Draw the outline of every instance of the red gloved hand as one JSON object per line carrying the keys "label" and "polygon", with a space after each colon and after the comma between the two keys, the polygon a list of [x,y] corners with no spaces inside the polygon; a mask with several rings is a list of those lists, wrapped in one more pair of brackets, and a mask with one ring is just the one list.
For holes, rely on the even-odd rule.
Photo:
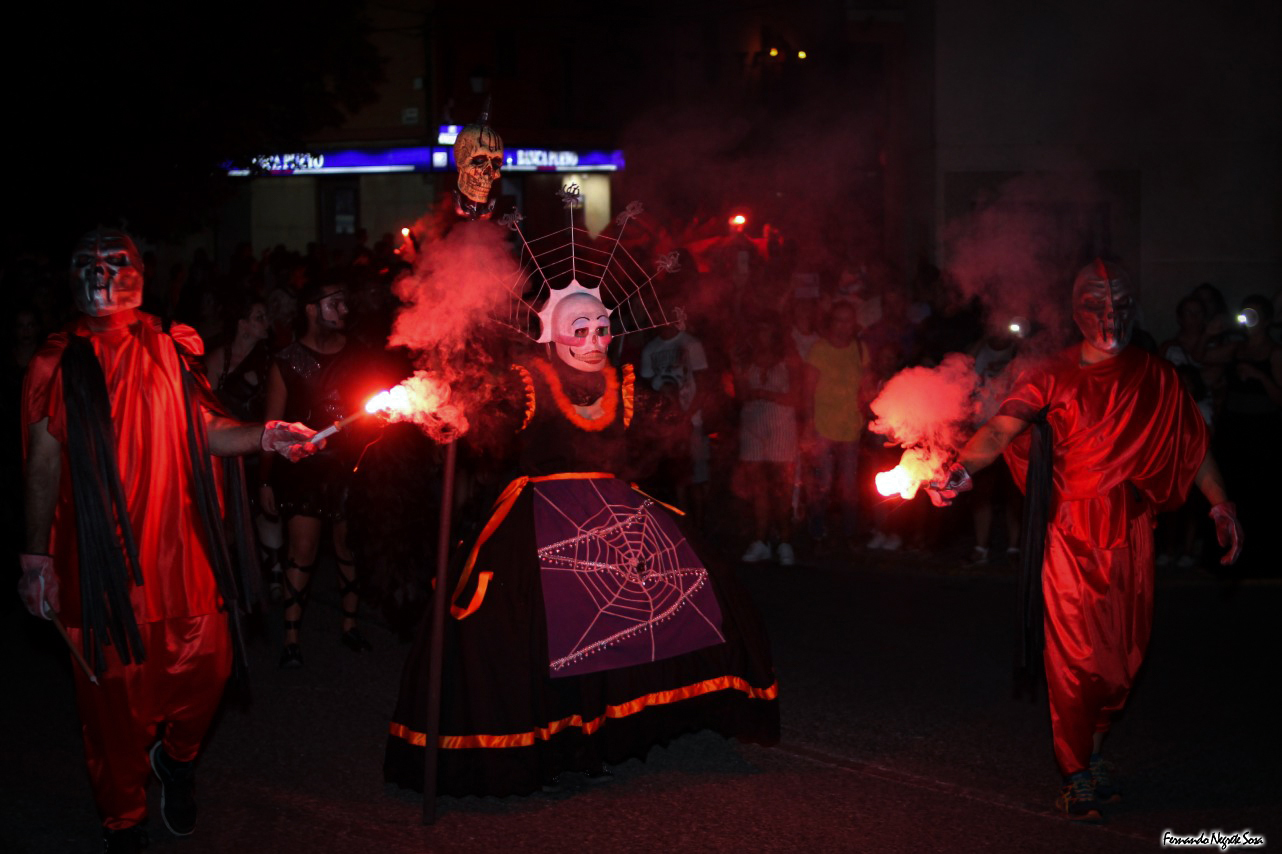
{"label": "red gloved hand", "polygon": [[935,507],[945,507],[950,505],[960,493],[973,489],[973,482],[969,473],[961,463],[955,461],[947,471],[945,480],[941,483],[934,481],[927,484],[926,491]]}
{"label": "red gloved hand", "polygon": [[1244,542],[1244,531],[1237,517],[1235,503],[1226,501],[1213,506],[1209,514],[1215,523],[1217,540],[1220,546],[1229,549],[1219,562],[1223,565],[1234,564],[1241,554]]}
{"label": "red gloved hand", "polygon": [[277,453],[294,463],[317,452],[321,447],[308,441],[316,432],[304,424],[296,422],[270,421],[265,424],[260,444],[264,451]]}
{"label": "red gloved hand", "polygon": [[20,554],[19,558],[22,575],[18,584],[18,592],[27,610],[34,616],[49,619],[60,610],[60,591],[52,557],[47,555]]}

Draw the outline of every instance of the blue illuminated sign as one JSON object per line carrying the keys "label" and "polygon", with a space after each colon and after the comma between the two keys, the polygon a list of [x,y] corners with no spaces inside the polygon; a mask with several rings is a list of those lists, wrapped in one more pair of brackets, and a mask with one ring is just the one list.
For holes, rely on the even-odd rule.
{"label": "blue illuminated sign", "polygon": [[555,172],[620,171],[625,167],[622,151],[582,151],[518,148],[506,150],[504,169],[508,171],[548,171]]}
{"label": "blue illuminated sign", "polygon": [[[281,176],[291,175],[346,174],[404,172],[450,172],[456,169],[451,148],[431,146],[418,146],[371,150],[352,150],[301,152],[254,157],[255,170],[226,168],[230,176],[247,176],[258,173]],[[623,151],[585,151],[518,148],[505,150],[504,170],[515,172],[562,172],[619,171],[624,168]]]}

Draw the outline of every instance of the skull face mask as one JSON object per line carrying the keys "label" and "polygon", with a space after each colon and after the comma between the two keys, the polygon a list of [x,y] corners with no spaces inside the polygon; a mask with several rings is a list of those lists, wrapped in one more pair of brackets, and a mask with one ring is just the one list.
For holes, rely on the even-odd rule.
{"label": "skull face mask", "polygon": [[1074,319],[1087,342],[1100,351],[1113,355],[1121,352],[1129,343],[1134,325],[1135,305],[1128,275],[1120,266],[1097,259],[1078,273],[1073,287],[1073,305]]}
{"label": "skull face mask", "polygon": [[141,304],[143,296],[143,262],[136,246],[128,235],[118,230],[94,230],[81,239],[72,255],[70,275],[74,299],[77,309],[87,316],[100,317],[135,308]]}
{"label": "skull face mask", "polygon": [[569,366],[581,371],[596,372],[603,370],[607,363],[606,349],[611,339],[609,313],[601,301],[593,295],[585,293],[576,293],[561,300],[552,314],[552,339],[556,355]]}
{"label": "skull face mask", "polygon": [[458,189],[461,195],[477,205],[485,205],[493,185],[501,176],[501,168],[503,164],[503,144],[498,134],[485,123],[466,125],[457,135],[454,145],[455,162],[459,172]]}

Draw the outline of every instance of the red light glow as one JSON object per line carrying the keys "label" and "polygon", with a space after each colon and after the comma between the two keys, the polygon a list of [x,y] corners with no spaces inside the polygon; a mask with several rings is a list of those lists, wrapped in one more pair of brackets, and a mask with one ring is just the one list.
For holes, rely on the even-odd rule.
{"label": "red light glow", "polygon": [[438,441],[448,441],[468,431],[468,421],[463,411],[451,399],[450,387],[444,380],[419,370],[396,386],[376,394],[366,402],[363,414],[375,414],[387,422],[411,422],[423,429],[430,437]]}
{"label": "red light glow", "polygon": [[878,473],[875,477],[876,487],[879,493],[884,496],[889,496],[897,494],[906,497],[905,493],[912,491],[912,480],[905,469],[901,466],[897,466],[891,470]]}
{"label": "red light glow", "polygon": [[875,477],[875,484],[879,493],[884,496],[898,495],[905,500],[911,500],[923,485],[932,479],[945,461],[941,459],[934,459],[922,449],[914,448],[905,451],[898,465],[888,471],[878,473]]}
{"label": "red light glow", "polygon": [[730,218],[730,225],[737,227],[743,227],[746,223],[747,220],[745,215],[737,214]]}
{"label": "red light glow", "polygon": [[365,405],[365,411],[371,414],[379,414],[391,420],[414,420],[415,416],[425,416],[434,413],[442,407],[448,398],[448,388],[442,383],[421,372],[394,387],[379,393],[370,398]]}

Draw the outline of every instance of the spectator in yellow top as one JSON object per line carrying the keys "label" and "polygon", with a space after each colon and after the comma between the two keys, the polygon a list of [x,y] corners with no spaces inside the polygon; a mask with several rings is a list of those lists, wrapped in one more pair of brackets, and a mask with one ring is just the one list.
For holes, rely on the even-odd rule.
{"label": "spectator in yellow top", "polygon": [[837,302],[832,308],[824,336],[814,343],[806,357],[805,401],[802,418],[811,475],[809,489],[810,533],[821,551],[829,551],[832,545],[827,541],[828,517],[835,504],[842,538],[850,545],[857,532],[857,477],[859,442],[864,425],[861,403],[861,390],[868,362],[867,350],[856,334],[856,314],[853,306],[847,302]]}

